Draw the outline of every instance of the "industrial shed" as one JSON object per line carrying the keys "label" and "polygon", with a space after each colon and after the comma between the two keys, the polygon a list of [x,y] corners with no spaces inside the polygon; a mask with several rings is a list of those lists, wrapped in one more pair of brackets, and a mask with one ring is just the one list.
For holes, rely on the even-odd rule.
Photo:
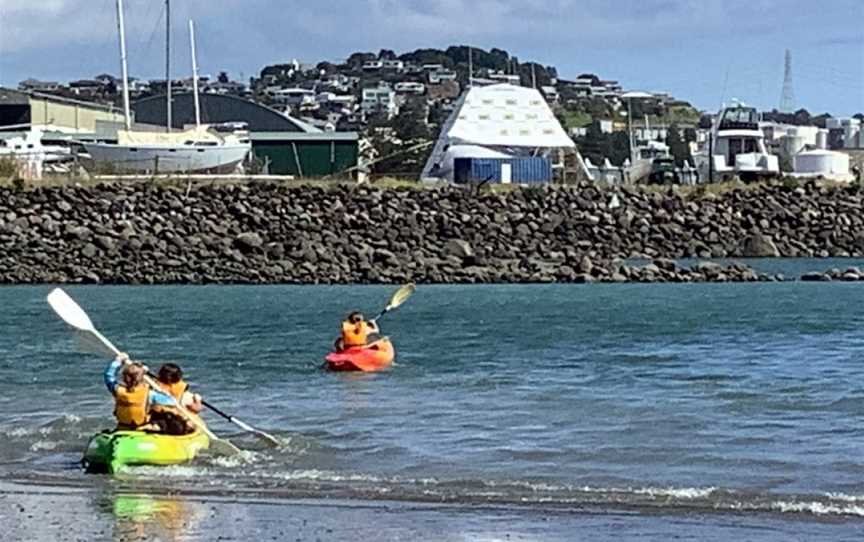
{"label": "industrial shed", "polygon": [[335,174],[355,167],[358,162],[358,135],[353,132],[331,132],[309,133],[287,132],[252,132],[250,136],[254,154],[266,163],[267,174],[292,175],[299,177],[318,177]]}
{"label": "industrial shed", "polygon": [[[357,166],[359,137],[356,132],[325,132],[263,105],[238,97],[213,94],[200,94],[201,122],[211,124],[235,122],[245,122],[248,126],[253,152],[266,166],[267,173],[277,175],[293,175],[299,177],[318,177],[338,173]],[[164,125],[167,117],[166,100],[164,96],[141,99],[132,106],[137,122],[153,125]],[[193,94],[189,93],[172,95],[172,125],[176,130],[195,123]]]}
{"label": "industrial shed", "polygon": [[51,95],[0,88],[0,130],[19,130],[37,127],[45,130],[81,134],[92,134],[110,126],[122,126],[124,120],[122,111],[110,106]]}

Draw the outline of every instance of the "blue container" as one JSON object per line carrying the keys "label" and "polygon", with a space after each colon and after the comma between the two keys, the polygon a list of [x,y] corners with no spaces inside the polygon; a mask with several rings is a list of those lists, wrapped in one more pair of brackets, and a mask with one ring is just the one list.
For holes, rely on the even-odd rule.
{"label": "blue container", "polygon": [[516,157],[512,158],[455,158],[454,163],[454,182],[458,183],[481,182],[487,181],[497,183],[504,182],[507,170],[509,170],[509,182],[516,184],[538,184],[551,182],[553,178],[551,160],[543,157]]}

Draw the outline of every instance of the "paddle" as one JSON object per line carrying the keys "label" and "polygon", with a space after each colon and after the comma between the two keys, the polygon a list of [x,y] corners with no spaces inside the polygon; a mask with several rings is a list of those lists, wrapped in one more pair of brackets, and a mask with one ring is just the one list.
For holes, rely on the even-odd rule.
{"label": "paddle", "polygon": [[204,400],[202,400],[202,404],[213,412],[238,426],[248,432],[252,433],[276,446],[280,446],[282,443],[275,437],[261,430],[255,428],[251,426],[239,419],[222,411],[216,407]]}
{"label": "paddle", "polygon": [[374,323],[387,313],[397,308],[405,302],[414,292],[416,287],[413,283],[409,283],[399,288],[392,296],[389,303],[384,310],[383,310],[375,317],[370,321]]}
{"label": "paddle", "polygon": [[[281,442],[275,437],[261,430],[255,428],[235,417],[224,412],[207,401],[202,399],[201,402],[204,406],[212,411],[221,417],[238,426],[245,431],[250,432],[276,446],[281,445]],[[167,395],[169,395],[169,393],[163,389],[159,383],[157,376],[148,372],[148,376],[156,381],[157,385],[160,385],[160,390]]]}
{"label": "paddle", "polygon": [[[84,310],[62,290],[57,288],[47,296],[47,301],[54,311],[69,325],[79,332],[79,336],[92,345],[94,339],[100,344],[104,351],[109,352],[115,356],[121,353],[114,345],[97,330]],[[168,395],[176,408],[186,419],[205,433],[210,438],[214,451],[227,455],[235,455],[241,453],[241,450],[228,441],[218,437],[207,428],[202,422],[192,415],[172,396]],[[151,389],[158,390],[158,384],[148,375],[144,377],[145,381]]]}

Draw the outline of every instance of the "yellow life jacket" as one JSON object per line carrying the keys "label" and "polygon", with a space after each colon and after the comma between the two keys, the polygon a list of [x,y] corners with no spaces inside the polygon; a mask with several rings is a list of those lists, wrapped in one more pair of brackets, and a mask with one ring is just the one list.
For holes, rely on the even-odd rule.
{"label": "yellow life jacket", "polygon": [[117,387],[115,393],[115,407],[114,414],[120,426],[135,428],[147,424],[149,420],[148,405],[149,388],[145,385],[140,385],[130,390],[122,386]]}
{"label": "yellow life jacket", "polygon": [[160,387],[167,393],[174,397],[178,402],[182,401],[183,395],[188,389],[188,384],[182,379],[177,382],[172,384],[168,384],[160,381],[159,382]]}
{"label": "yellow life jacket", "polygon": [[345,348],[364,346],[367,344],[367,340],[372,331],[368,323],[364,321],[359,322],[355,324],[345,320],[342,324],[342,340]]}

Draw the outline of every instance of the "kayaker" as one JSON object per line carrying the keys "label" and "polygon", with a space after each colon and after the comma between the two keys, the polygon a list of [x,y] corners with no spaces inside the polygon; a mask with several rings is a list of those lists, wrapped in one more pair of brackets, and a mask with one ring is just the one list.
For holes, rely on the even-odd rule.
{"label": "kayaker", "polygon": [[117,429],[124,430],[159,431],[160,427],[156,424],[151,422],[151,409],[153,405],[162,405],[169,408],[173,403],[172,399],[163,393],[150,389],[144,378],[147,372],[146,366],[132,362],[127,354],[121,352],[106,368],[104,374],[104,382],[115,399],[114,415],[117,420]]}
{"label": "kayaker", "polygon": [[200,413],[203,409],[203,403],[200,395],[189,391],[189,385],[183,378],[183,373],[181,368],[177,365],[173,363],[165,363],[160,367],[157,380],[161,387],[172,396],[184,407],[195,414]]}
{"label": "kayaker", "polygon": [[336,341],[334,345],[336,351],[342,351],[349,348],[364,346],[375,340],[380,333],[380,329],[375,321],[366,321],[363,314],[357,311],[350,313],[342,323],[341,331],[341,335]]}

